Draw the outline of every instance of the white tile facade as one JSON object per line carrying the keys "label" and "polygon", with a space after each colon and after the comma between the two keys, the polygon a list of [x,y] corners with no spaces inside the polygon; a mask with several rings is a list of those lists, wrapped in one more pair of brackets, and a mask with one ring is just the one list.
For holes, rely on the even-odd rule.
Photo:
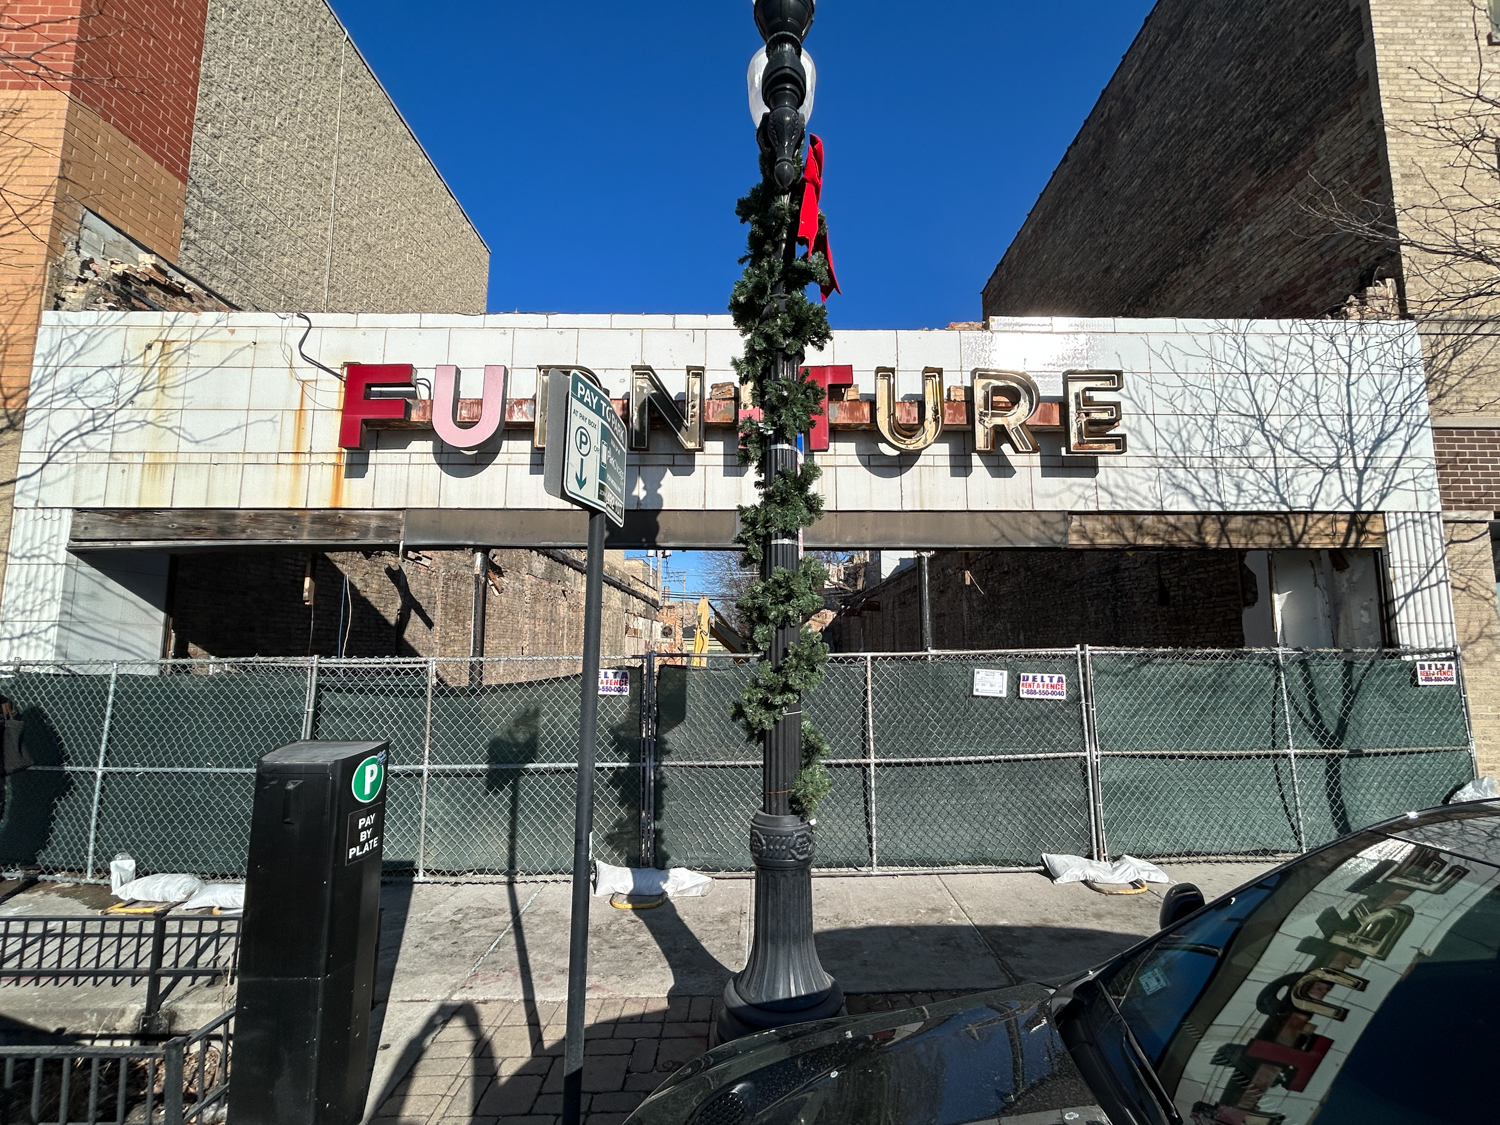
{"label": "white tile facade", "polygon": [[[858,390],[873,397],[875,367],[894,366],[901,396],[918,398],[923,368],[942,367],[946,386],[968,385],[974,366],[1027,371],[1047,397],[1060,397],[1066,369],[1122,369],[1127,457],[1059,460],[1056,436],[1043,436],[1042,455],[974,454],[972,433],[949,431],[921,454],[889,455],[875,432],[835,432],[822,487],[830,508],[908,510],[1436,511],[1439,504],[1419,351],[1413,334],[1400,325],[1366,322],[1246,322],[1041,319],[992,320],[989,331],[839,331],[816,362],[853,365]],[[49,313],[42,338],[22,460],[37,476],[22,491],[27,506],[454,507],[558,507],[539,489],[539,460],[526,429],[508,429],[495,447],[474,458],[448,449],[422,431],[375,431],[368,453],[345,455],[335,443],[343,387],[299,353],[303,321],[262,314],[215,315]],[[740,338],[725,316],[551,316],[512,314],[477,317],[392,316],[318,317],[301,352],[333,368],[342,362],[411,363],[428,386],[438,364],[509,366],[511,397],[531,397],[538,365],[577,363],[594,370],[617,397],[626,395],[631,364],[653,364],[671,388],[689,365],[706,367],[708,384],[731,382]],[[733,463],[728,432],[710,432],[710,449],[691,459],[666,431],[656,431],[648,454],[636,458],[630,503],[639,508],[729,509],[754,501],[753,479]]]}
{"label": "white tile facade", "polygon": [[[310,333],[302,319],[265,314],[214,315],[49,313],[44,318],[22,451],[11,559],[0,614],[0,658],[50,658],[59,652],[70,514],[73,507],[214,508],[565,508],[542,488],[542,460],[529,429],[511,429],[475,457],[443,446],[429,431],[370,430],[366,450],[347,454],[336,444],[343,388],[333,369],[346,362],[410,363],[429,388],[436,365],[507,365],[511,398],[532,397],[538,365],[579,364],[594,370],[616,398],[626,396],[632,364],[652,364],[668,387],[681,386],[686,366],[704,366],[707,384],[732,382],[741,339],[727,316],[314,316]],[[1058,398],[1067,369],[1123,369],[1122,407],[1128,455],[1093,459],[1061,457],[1058,435],[1042,433],[1040,454],[974,453],[972,432],[949,430],[922,452],[894,455],[873,431],[834,430],[820,486],[830,511],[1385,512],[1392,528],[1389,552],[1402,643],[1449,645],[1453,632],[1420,348],[1408,325],[1372,322],[1239,322],[1035,319],[992,320],[987,331],[842,331],[808,363],[853,365],[858,392],[873,399],[875,367],[894,367],[901,396],[919,398],[923,368],[942,367],[946,386],[969,385],[975,367],[1026,371],[1047,397]],[[731,431],[709,429],[702,454],[688,454],[666,430],[653,431],[650,451],[632,455],[628,505],[638,509],[731,510],[756,500],[753,476],[738,460]]]}

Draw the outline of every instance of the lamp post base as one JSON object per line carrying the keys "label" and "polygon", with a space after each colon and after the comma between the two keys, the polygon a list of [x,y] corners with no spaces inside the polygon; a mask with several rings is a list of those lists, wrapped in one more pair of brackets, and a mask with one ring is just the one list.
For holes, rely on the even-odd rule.
{"label": "lamp post base", "polygon": [[842,1014],[845,1002],[841,988],[834,982],[821,998],[817,996],[796,998],[800,1002],[815,1001],[810,1007],[783,1009],[754,1004],[740,996],[735,985],[735,979],[731,979],[726,985],[723,995],[724,1005],[714,1029],[716,1043],[728,1042],[760,1031],[829,1018]]}
{"label": "lamp post base", "polygon": [[762,1030],[826,1018],[838,1014],[845,1004],[841,988],[821,966],[813,939],[811,869],[814,851],[813,830],[798,816],[768,814],[762,811],[755,814],[751,823],[751,849],[756,868],[754,937],[749,963],[725,986],[723,1010],[717,1025],[717,1041],[724,1042]]}

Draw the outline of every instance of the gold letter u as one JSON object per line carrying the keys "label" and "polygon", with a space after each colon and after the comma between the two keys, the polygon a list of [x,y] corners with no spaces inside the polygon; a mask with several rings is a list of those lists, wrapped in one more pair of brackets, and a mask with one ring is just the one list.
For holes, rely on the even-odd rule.
{"label": "gold letter u", "polygon": [[926,367],[923,374],[923,418],[915,427],[907,427],[896,420],[895,370],[887,367],[876,368],[876,420],[879,431],[888,444],[902,452],[917,452],[932,444],[941,433],[943,426],[943,369]]}

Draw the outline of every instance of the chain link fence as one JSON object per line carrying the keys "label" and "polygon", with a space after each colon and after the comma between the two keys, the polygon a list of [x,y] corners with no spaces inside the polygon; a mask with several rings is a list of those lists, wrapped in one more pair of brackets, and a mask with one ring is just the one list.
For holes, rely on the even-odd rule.
{"label": "chain link fence", "polygon": [[[818,811],[818,865],[862,869],[1035,866],[1041,852],[1168,857],[1294,853],[1391,814],[1439,803],[1475,770],[1456,652],[1152,651],[1083,649],[835,656],[805,710],[831,743],[833,789]],[[144,871],[187,870],[206,877],[243,874],[255,761],[271,748],[302,738],[390,740],[386,870],[420,879],[556,874],[570,870],[581,661],[553,658],[165,661],[146,664],[27,664],[0,670],[0,694],[20,708],[32,766],[6,779],[0,867],[102,878],[114,853],[130,851]],[[605,657],[602,666],[628,672],[629,694],[600,697],[594,854],[607,862],[731,870],[748,868],[747,822],[760,802],[760,751],[728,717],[753,666],[745,657]],[[1454,686],[1417,686],[1416,659],[1455,662]]]}

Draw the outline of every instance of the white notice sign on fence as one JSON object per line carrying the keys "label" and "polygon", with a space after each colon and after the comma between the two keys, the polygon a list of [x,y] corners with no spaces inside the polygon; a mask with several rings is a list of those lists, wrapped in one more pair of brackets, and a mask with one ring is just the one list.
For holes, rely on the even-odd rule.
{"label": "white notice sign on fence", "polygon": [[1020,673],[1018,694],[1022,698],[1065,701],[1067,696],[1066,676],[1061,674]]}
{"label": "white notice sign on fence", "polygon": [[1456,662],[1452,661],[1417,661],[1416,666],[1418,686],[1456,686],[1457,680]]}
{"label": "white notice sign on fence", "polygon": [[629,696],[629,671],[625,669],[600,669],[598,692],[600,696]]}
{"label": "white notice sign on fence", "polygon": [[1004,670],[982,669],[973,669],[973,696],[1003,698],[1007,696],[1008,684],[1008,672]]}

